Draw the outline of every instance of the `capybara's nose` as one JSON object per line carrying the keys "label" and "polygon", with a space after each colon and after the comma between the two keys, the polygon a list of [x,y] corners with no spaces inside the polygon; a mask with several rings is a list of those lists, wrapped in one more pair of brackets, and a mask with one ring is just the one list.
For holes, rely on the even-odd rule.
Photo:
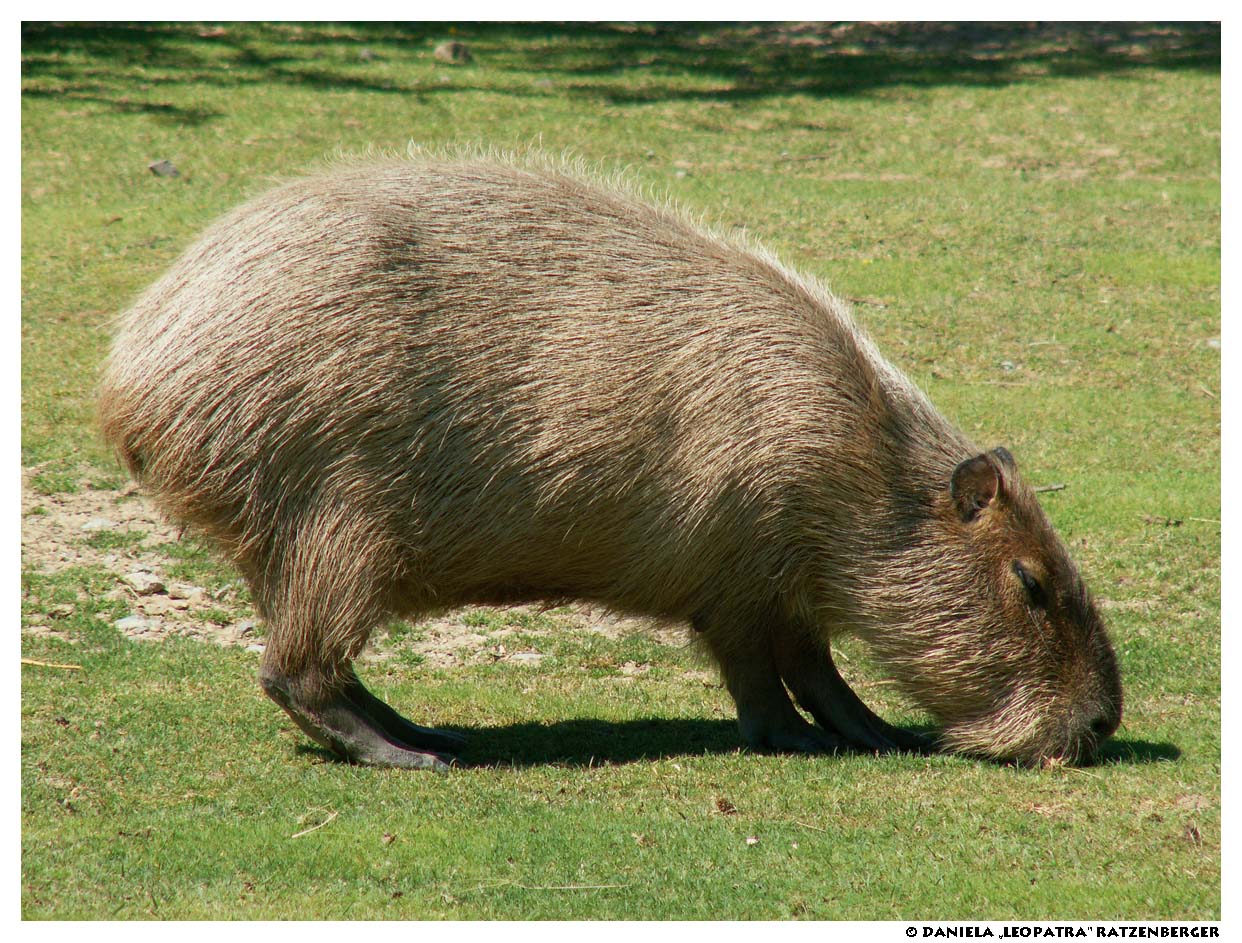
{"label": "capybara's nose", "polygon": [[1100,711],[1081,728],[1082,732],[1078,739],[1077,749],[1071,748],[1067,753],[1076,754],[1076,761],[1081,764],[1088,764],[1094,761],[1099,748],[1105,740],[1117,730],[1120,724],[1121,714],[1119,706],[1109,705]]}
{"label": "capybara's nose", "polygon": [[1102,741],[1109,737],[1118,729],[1120,722],[1120,712],[1111,714],[1098,716],[1091,724],[1090,729],[1092,733],[1098,741]]}

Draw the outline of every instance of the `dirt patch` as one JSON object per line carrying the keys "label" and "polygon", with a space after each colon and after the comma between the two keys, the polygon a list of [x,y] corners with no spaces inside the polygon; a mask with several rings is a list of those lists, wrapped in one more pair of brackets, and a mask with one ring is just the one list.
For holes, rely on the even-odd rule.
{"label": "dirt patch", "polygon": [[[72,568],[89,567],[107,572],[115,583],[103,596],[125,602],[128,612],[114,624],[135,640],[158,641],[176,636],[263,651],[261,623],[251,608],[239,600],[241,586],[233,584],[212,589],[172,578],[169,573],[180,536],[133,483],[119,490],[96,487],[90,479],[80,480],[78,492],[42,495],[31,488],[29,471],[22,471],[22,572],[52,575]],[[378,631],[364,658],[381,661],[400,651],[414,653],[433,666],[502,660],[536,665],[544,656],[532,647],[529,640],[561,631],[587,631],[614,638],[640,633],[670,646],[690,643],[684,627],[620,616],[590,606],[576,605],[546,613],[532,607],[514,607],[482,620],[477,609],[457,612],[421,622],[395,639]],[[58,626],[76,609],[73,603],[60,602],[39,607],[26,617],[23,634],[71,637]]]}
{"label": "dirt patch", "polygon": [[166,523],[149,503],[138,495],[137,487],[131,484],[118,491],[94,488],[90,479],[80,480],[78,492],[49,495],[35,493],[29,485],[28,474],[24,472],[22,492],[22,569],[34,569],[44,572],[57,572],[71,567],[96,565],[108,567],[120,566],[127,555],[119,551],[92,547],[87,542],[92,534],[142,534],[141,548],[152,550],[178,539],[178,531]]}

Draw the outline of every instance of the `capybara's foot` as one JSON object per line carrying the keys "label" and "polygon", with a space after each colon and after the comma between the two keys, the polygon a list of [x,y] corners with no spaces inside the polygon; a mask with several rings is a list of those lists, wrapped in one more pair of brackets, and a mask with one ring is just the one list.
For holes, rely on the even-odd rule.
{"label": "capybara's foot", "polygon": [[411,723],[367,690],[353,674],[345,683],[313,698],[301,692],[307,686],[288,676],[262,672],[259,679],[266,694],[280,705],[306,734],[343,760],[364,765],[418,769],[446,770],[455,760],[451,753],[465,744],[464,738],[454,733],[427,728]]}
{"label": "capybara's foot", "polygon": [[828,659],[822,667],[818,683],[808,697],[799,699],[821,725],[836,730],[857,748],[869,751],[931,753],[935,748],[931,740],[917,733],[893,726],[882,719],[863,703],[840,675],[832,661]]}
{"label": "capybara's foot", "polygon": [[367,689],[357,677],[353,675],[345,690],[350,700],[364,710],[382,726],[384,730],[406,742],[439,752],[455,753],[466,745],[467,739],[464,735],[451,731],[425,727],[412,723]]}
{"label": "capybara's foot", "polygon": [[844,738],[808,723],[800,718],[778,724],[766,724],[751,717],[743,718],[739,716],[739,726],[743,739],[749,748],[758,752],[772,752],[818,754],[832,754],[851,752],[851,746]]}
{"label": "capybara's foot", "polygon": [[808,643],[800,636],[790,633],[785,645],[777,647],[776,655],[782,677],[800,706],[810,713],[820,727],[841,737],[854,749],[870,752],[906,752],[927,753],[935,751],[932,741],[916,733],[890,725],[867,707],[857,696],[837,671],[828,648]]}

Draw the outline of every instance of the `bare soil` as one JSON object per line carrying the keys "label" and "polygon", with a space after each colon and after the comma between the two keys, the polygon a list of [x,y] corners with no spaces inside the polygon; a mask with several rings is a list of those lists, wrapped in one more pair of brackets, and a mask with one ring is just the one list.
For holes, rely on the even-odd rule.
{"label": "bare soil", "polygon": [[[129,613],[114,623],[132,639],[157,642],[175,636],[262,651],[262,626],[237,582],[213,589],[169,578],[170,550],[181,538],[177,528],[165,521],[151,502],[132,483],[118,490],[97,487],[90,479],[80,480],[77,492],[43,495],[31,488],[29,471],[24,469],[22,493],[22,571],[52,575],[71,568],[90,567],[108,572],[115,580],[105,597],[124,601]],[[685,627],[620,616],[582,604],[550,612],[550,618],[531,620],[537,609],[516,606],[480,627],[477,610],[455,612],[421,622],[394,641],[380,631],[364,657],[372,661],[392,657],[396,649],[415,653],[433,667],[499,659],[535,664],[544,656],[529,641],[556,631],[586,631],[614,638],[640,632],[668,645],[689,645]],[[76,607],[62,602],[34,608],[24,621],[23,634],[70,637],[60,626]],[[646,666],[626,664],[622,672],[640,673]],[[520,633],[522,644],[505,644],[507,639]]]}

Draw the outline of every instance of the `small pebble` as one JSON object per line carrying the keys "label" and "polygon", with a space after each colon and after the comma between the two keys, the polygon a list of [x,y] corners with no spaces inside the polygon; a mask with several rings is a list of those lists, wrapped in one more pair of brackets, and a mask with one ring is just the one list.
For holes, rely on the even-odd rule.
{"label": "small pebble", "polygon": [[135,571],[123,576],[122,581],[129,586],[139,595],[143,596],[163,593],[165,589],[165,583],[149,571]]}
{"label": "small pebble", "polygon": [[186,600],[195,604],[205,604],[207,597],[206,590],[190,584],[176,583],[169,583],[167,589],[168,596],[175,600]]}

